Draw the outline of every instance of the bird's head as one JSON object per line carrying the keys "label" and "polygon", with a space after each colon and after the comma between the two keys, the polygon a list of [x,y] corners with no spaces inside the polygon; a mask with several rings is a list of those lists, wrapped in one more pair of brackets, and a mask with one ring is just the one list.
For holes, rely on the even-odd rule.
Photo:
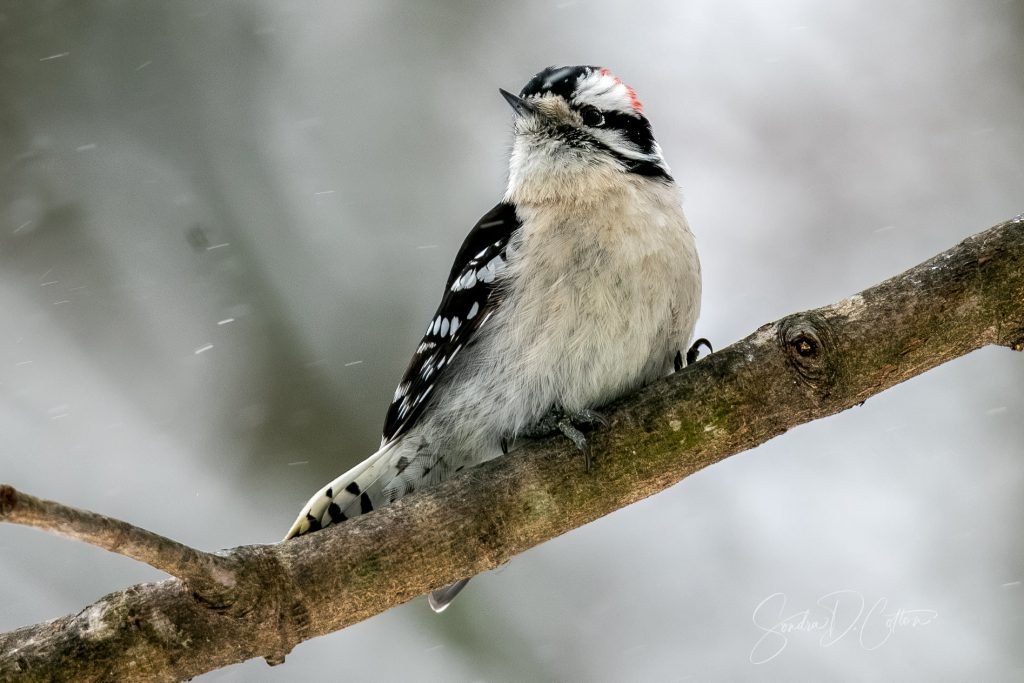
{"label": "bird's head", "polygon": [[548,67],[532,78],[517,96],[504,90],[500,91],[515,112],[514,130],[515,136],[510,164],[509,195],[521,195],[542,200],[548,195],[578,194],[598,191],[603,183],[621,182],[622,174],[630,174],[658,182],[672,182],[670,173],[634,90],[606,69],[594,66]]}

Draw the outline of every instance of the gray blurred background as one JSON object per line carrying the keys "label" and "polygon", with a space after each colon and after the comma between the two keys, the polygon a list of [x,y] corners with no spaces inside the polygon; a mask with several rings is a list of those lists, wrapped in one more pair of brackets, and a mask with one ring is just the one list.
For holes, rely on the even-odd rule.
{"label": "gray blurred background", "polygon": [[[205,549],[278,541],[311,492],[376,449],[386,405],[437,299],[452,256],[467,230],[502,194],[511,115],[496,88],[517,89],[537,70],[555,63],[605,64],[637,89],[685,197],[704,263],[706,297],[697,332],[723,347],[767,321],[852,294],[1024,209],[1024,2],[678,2],[123,2],[38,0],[0,3],[0,479],[32,493],[115,515]],[[533,550],[479,580],[440,618],[420,599],[339,633],[302,644],[277,668],[257,660],[209,674],[207,681],[376,680],[1024,680],[1023,356],[988,348],[707,470],[664,493]],[[106,593],[162,574],[123,558],[31,530],[0,526],[0,630],[78,610]],[[841,603],[832,638],[822,630],[835,600]],[[789,616],[786,638],[764,631]]]}

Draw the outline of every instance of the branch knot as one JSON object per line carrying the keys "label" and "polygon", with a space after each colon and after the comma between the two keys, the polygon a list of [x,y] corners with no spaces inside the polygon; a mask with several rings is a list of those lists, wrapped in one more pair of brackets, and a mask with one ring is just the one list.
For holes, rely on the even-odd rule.
{"label": "branch knot", "polygon": [[818,312],[807,312],[788,316],[779,323],[779,341],[786,350],[787,357],[802,381],[807,385],[820,390],[825,388],[831,383],[835,376],[834,368],[829,361],[835,348],[834,336],[827,320]]}

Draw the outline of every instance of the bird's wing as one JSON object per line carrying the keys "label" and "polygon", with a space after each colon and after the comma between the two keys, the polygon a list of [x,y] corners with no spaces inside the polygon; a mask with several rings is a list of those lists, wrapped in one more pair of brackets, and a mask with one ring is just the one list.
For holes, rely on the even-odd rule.
{"label": "bird's wing", "polygon": [[494,280],[505,267],[506,248],[512,236],[521,226],[513,205],[501,202],[478,221],[463,243],[456,257],[439,306],[396,391],[385,420],[382,444],[391,441],[412,427],[429,402],[438,378],[447,370],[453,360],[491,316],[499,303]]}

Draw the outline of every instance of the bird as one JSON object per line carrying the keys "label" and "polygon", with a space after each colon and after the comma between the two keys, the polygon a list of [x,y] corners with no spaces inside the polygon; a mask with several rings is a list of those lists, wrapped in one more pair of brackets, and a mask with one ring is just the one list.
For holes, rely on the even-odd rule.
{"label": "bird", "polygon": [[[606,68],[583,65],[544,68],[516,94],[498,89],[513,111],[513,132],[506,190],[501,201],[478,221],[462,243],[443,288],[440,302],[388,407],[379,450],[314,494],[289,530],[286,540],[365,514],[467,468],[503,454],[520,439],[559,430],[590,458],[584,431],[604,421],[597,409],[694,361],[704,338],[688,347],[700,311],[701,271],[695,240],[682,210],[682,198],[635,91]],[[466,578],[430,593],[428,602],[436,612],[443,611],[470,579]]]}

